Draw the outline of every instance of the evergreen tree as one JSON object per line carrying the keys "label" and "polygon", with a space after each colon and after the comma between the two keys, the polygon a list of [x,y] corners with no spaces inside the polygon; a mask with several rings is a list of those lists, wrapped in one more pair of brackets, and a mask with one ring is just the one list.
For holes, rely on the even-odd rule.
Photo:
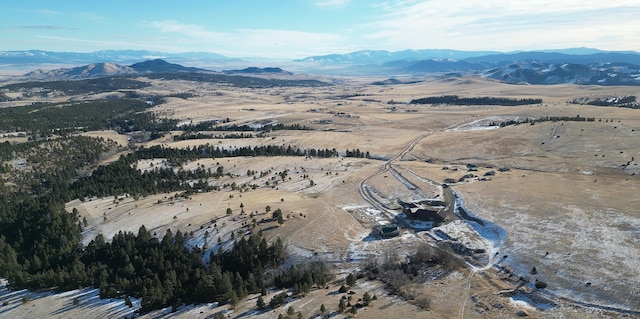
{"label": "evergreen tree", "polygon": [[346,310],[346,304],[345,299],[341,298],[338,306],[338,310],[341,314],[342,313]]}
{"label": "evergreen tree", "polygon": [[263,299],[261,295],[260,295],[257,300],[256,305],[258,310],[264,309],[266,306],[266,304]]}
{"label": "evergreen tree", "polygon": [[363,304],[364,306],[368,306],[370,304],[371,300],[371,295],[367,292],[365,292],[363,296],[363,300],[362,298]]}
{"label": "evergreen tree", "polygon": [[349,273],[346,278],[346,284],[350,287],[351,287],[355,286],[356,282],[356,277],[351,273]]}

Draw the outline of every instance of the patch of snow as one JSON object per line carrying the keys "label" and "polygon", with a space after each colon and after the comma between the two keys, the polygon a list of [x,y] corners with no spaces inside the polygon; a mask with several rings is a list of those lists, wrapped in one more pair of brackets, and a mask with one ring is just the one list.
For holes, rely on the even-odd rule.
{"label": "patch of snow", "polygon": [[515,295],[517,296],[510,297],[509,300],[511,304],[518,308],[526,310],[548,310],[556,307],[556,305],[543,301],[535,301],[523,295]]}
{"label": "patch of snow", "polygon": [[[101,299],[99,295],[99,289],[92,288],[88,288],[77,290],[71,290],[66,292],[55,294],[51,292],[32,292],[25,290],[12,291],[7,288],[7,280],[0,278],[0,301],[9,305],[20,305],[23,303],[22,298],[26,295],[34,304],[42,301],[43,305],[49,300],[68,299],[68,303],[73,305],[57,309],[51,309],[51,313],[52,317],[63,318],[66,312],[77,311],[75,308],[91,309],[91,313],[101,313],[108,314],[112,318],[121,318],[134,316],[136,311],[141,307],[141,299],[129,297],[132,303],[132,307],[126,306],[123,298],[109,298]],[[17,306],[9,308],[3,307],[2,317],[10,318],[24,312]],[[11,314],[14,310],[19,313]]]}

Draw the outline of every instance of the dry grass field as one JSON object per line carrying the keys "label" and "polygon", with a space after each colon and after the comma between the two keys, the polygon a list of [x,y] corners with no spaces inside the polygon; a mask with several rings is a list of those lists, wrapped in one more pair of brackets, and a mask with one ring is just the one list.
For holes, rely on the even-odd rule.
{"label": "dry grass field", "polygon": [[[482,228],[445,225],[440,229],[452,238],[488,250],[483,267],[465,267],[411,288],[430,301],[425,309],[389,293],[381,282],[359,279],[354,297],[370,292],[379,298],[354,316],[364,318],[513,318],[525,315],[534,318],[626,318],[640,313],[640,182],[640,110],[567,104],[574,97],[637,95],[634,87],[605,87],[509,85],[477,78],[431,79],[412,84],[370,85],[375,79],[340,78],[329,87],[249,89],[181,81],[156,81],[140,93],[162,94],[188,92],[197,95],[189,99],[169,98],[167,103],[153,108],[155,113],[189,123],[229,118],[232,124],[276,123],[305,125],[313,130],[269,132],[267,137],[173,141],[172,135],[144,144],[186,147],[207,143],[223,147],[289,145],[301,148],[334,148],[341,153],[356,148],[371,154],[371,158],[339,158],[321,159],[298,157],[230,158],[200,160],[187,164],[184,168],[223,166],[231,174],[213,183],[259,184],[256,189],[214,191],[177,199],[173,194],[160,194],[138,199],[124,196],[69,202],[67,209],[76,208],[88,223],[84,233],[85,245],[100,233],[109,238],[119,231],[136,231],[142,225],[160,237],[168,228],[189,234],[189,243],[214,250],[233,244],[232,234],[254,213],[258,220],[270,218],[265,207],[280,208],[287,217],[285,223],[266,222],[261,225],[269,239],[283,238],[292,262],[321,258],[332,265],[337,279],[326,289],[315,289],[304,298],[292,300],[285,306],[268,312],[255,312],[256,296],[251,296],[233,309],[216,305],[183,306],[175,313],[153,312],[141,318],[208,318],[223,310],[229,318],[275,318],[291,306],[308,318],[319,318],[320,305],[324,303],[334,318],[347,315],[335,313],[341,294],[337,293],[345,274],[357,270],[366,258],[381,258],[390,251],[405,257],[422,244],[436,244],[430,232],[407,228],[397,238],[371,240],[373,226],[394,221],[401,211],[380,209],[380,203],[397,208],[396,199],[415,200],[442,196],[442,181],[472,173],[478,177],[450,184],[470,214],[487,222],[499,235],[487,237]],[[29,293],[31,302],[20,305],[21,294],[3,290],[0,295],[10,303],[0,309],[0,317],[120,317],[132,314],[120,300],[95,301],[96,291],[85,290],[59,295]],[[521,106],[477,106],[388,104],[437,95],[484,96],[515,98],[542,98],[543,104]],[[560,121],[492,128],[488,124],[505,120],[578,115],[597,119],[592,122]],[[127,144],[127,138],[107,131],[86,133]],[[140,169],[164,164],[159,160],[137,163]],[[256,180],[247,174],[247,170],[271,172]],[[538,290],[532,286],[536,280],[547,282],[548,288]],[[476,164],[479,170],[468,173],[466,164]],[[276,173],[288,170],[284,181]],[[528,285],[518,281],[518,276],[528,280]],[[79,295],[80,305],[71,303]],[[495,175],[479,178],[493,170]]]}

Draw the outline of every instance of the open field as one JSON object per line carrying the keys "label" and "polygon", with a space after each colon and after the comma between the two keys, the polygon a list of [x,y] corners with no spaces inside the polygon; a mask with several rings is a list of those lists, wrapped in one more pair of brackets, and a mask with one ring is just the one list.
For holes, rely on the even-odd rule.
{"label": "open field", "polygon": [[[311,88],[272,88],[250,89],[180,81],[153,81],[153,85],[139,91],[144,94],[194,93],[191,99],[172,98],[151,110],[159,115],[173,117],[187,124],[229,118],[231,124],[281,123],[303,125],[313,130],[274,130],[263,137],[174,141],[172,135],[137,145],[185,148],[207,143],[224,148],[268,145],[336,149],[341,158],[274,157],[201,159],[183,165],[184,169],[223,167],[229,175],[209,183],[221,187],[225,184],[257,184],[256,189],[224,189],[177,199],[174,193],[135,198],[124,196],[68,202],[67,210],[77,209],[88,222],[83,235],[85,244],[101,233],[108,239],[119,231],[136,231],[142,225],[159,237],[169,228],[189,235],[188,243],[214,251],[230,246],[244,223],[251,223],[252,212],[270,240],[281,236],[293,262],[322,258],[333,266],[338,280],[325,289],[319,289],[272,312],[256,313],[254,295],[227,314],[232,318],[250,317],[273,318],[291,306],[316,319],[321,304],[334,311],[341,295],[335,292],[346,274],[359,269],[367,258],[382,258],[389,250],[406,257],[422,243],[435,244],[434,236],[425,230],[406,227],[396,200],[416,200],[443,196],[442,184],[447,177],[456,180],[469,173],[477,176],[449,184],[470,214],[505,232],[490,238],[472,222],[459,220],[440,226],[440,230],[467,247],[487,251],[474,267],[460,269],[420,285],[416,291],[431,300],[427,311],[388,293],[380,282],[360,279],[355,295],[370,291],[380,298],[371,306],[357,311],[362,318],[430,317],[439,318],[514,318],[520,310],[535,318],[616,318],[640,314],[640,192],[640,110],[567,104],[568,100],[585,96],[616,96],[637,94],[633,87],[604,87],[509,85],[473,78],[425,81],[420,83],[379,86],[368,84],[377,79],[340,78],[334,86]],[[18,305],[19,299],[3,293],[0,297],[11,305],[0,307],[0,316],[82,318],[84,311],[69,305],[74,296],[34,295],[30,304]],[[437,95],[494,96],[513,98],[542,98],[543,104],[521,106],[477,106],[388,104]],[[593,122],[558,121],[493,128],[489,124],[508,120],[554,116],[579,116],[596,118]],[[228,307],[184,306],[170,318],[206,318]],[[372,226],[401,221],[400,237],[382,240],[375,236]],[[110,130],[85,134],[113,139],[124,147],[128,139]],[[122,306],[115,301],[94,304],[96,317]],[[280,208],[286,217],[282,226],[270,220],[265,207]],[[344,158],[346,149],[370,152],[370,158]],[[142,170],[164,164],[161,159],[136,164]],[[46,312],[39,302],[68,310]],[[540,291],[533,287],[537,279],[549,285]],[[248,170],[268,173],[258,178],[246,175]],[[477,165],[477,171],[468,171],[467,163]],[[90,291],[76,291],[83,296],[92,296]],[[154,312],[142,318],[162,315]],[[285,179],[277,174],[286,171]]]}

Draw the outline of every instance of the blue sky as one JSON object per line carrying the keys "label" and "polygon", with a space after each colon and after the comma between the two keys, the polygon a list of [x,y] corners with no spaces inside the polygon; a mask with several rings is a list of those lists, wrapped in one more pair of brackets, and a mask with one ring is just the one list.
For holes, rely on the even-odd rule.
{"label": "blue sky", "polygon": [[208,51],[235,57],[301,58],[307,56],[375,49],[398,51],[406,49],[443,49],[504,51],[588,47],[606,50],[640,50],[640,5],[637,0],[585,0],[581,1],[535,0],[439,0],[422,1],[402,0],[375,1],[357,0],[249,0],[147,1],[142,0],[78,1],[57,0],[53,1],[5,0],[0,11],[0,50],[20,50],[35,49],[55,51],[91,52],[112,49],[131,49],[169,52]]}

